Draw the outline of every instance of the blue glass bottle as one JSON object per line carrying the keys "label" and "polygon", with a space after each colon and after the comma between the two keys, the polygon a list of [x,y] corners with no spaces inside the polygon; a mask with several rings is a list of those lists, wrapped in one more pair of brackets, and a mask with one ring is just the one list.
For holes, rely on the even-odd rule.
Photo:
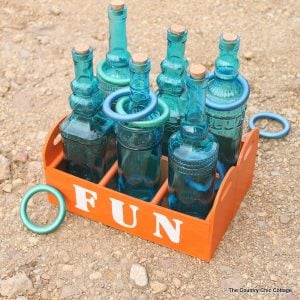
{"label": "blue glass bottle", "polygon": [[168,179],[169,189],[168,204],[169,208],[200,218],[205,219],[209,212],[213,204],[215,185],[215,177],[218,152],[218,143],[214,136],[208,132],[208,128],[205,111],[205,97],[207,85],[206,71],[204,66],[200,65],[192,65],[190,69],[190,75],[187,79],[187,88],[189,104],[184,118],[181,123],[179,131],[171,136],[169,140],[169,168]]}
{"label": "blue glass bottle", "polygon": [[234,34],[223,34],[220,38],[219,46],[220,52],[216,60],[214,73],[209,74],[206,104],[209,129],[217,138],[220,146],[219,155],[219,160],[223,165],[226,171],[232,166],[236,165],[239,153],[243,126],[243,122],[250,90],[247,81],[238,72],[239,66],[238,53],[240,42],[240,38]]}
{"label": "blue glass bottle", "polygon": [[184,117],[187,99],[186,88],[186,69],[188,65],[188,62],[185,56],[185,47],[187,36],[187,30],[181,25],[174,24],[168,29],[167,34],[168,45],[167,48],[167,57],[162,61],[161,66],[162,71],[157,78],[158,92],[158,98],[165,102],[169,106],[170,112],[170,120],[165,124],[162,148],[162,154],[168,156],[168,138],[179,129],[180,124],[180,120]]}
{"label": "blue glass bottle", "polygon": [[[163,133],[163,125],[155,127],[145,128],[140,128],[129,123],[122,122],[118,122],[116,129],[117,141],[118,173],[118,189],[119,191],[146,201],[150,201],[153,197],[159,188],[160,172],[161,144]],[[140,111],[148,105],[150,100],[149,91],[149,83],[150,61],[145,54],[137,54],[132,56],[130,63],[130,91],[128,113],[134,113]],[[159,111],[156,110],[147,117],[147,121],[159,117]]]}
{"label": "blue glass bottle", "polygon": [[97,73],[100,83],[99,87],[105,99],[111,92],[123,87],[129,86],[129,63],[130,55],[127,49],[126,24],[127,12],[127,7],[122,0],[113,0],[108,8],[109,26],[109,50],[104,60],[100,61],[97,67]]}
{"label": "blue glass bottle", "polygon": [[101,107],[103,99],[98,87],[99,83],[98,79],[93,74],[93,49],[84,45],[80,45],[72,50],[72,55],[75,68],[75,78],[70,85],[73,92],[69,98],[70,105],[72,109],[72,114],[64,120],[60,126],[66,163],[66,171],[74,175],[96,183],[100,181],[104,174],[112,164],[116,157],[115,137],[114,130],[113,121],[109,120],[102,112]]}

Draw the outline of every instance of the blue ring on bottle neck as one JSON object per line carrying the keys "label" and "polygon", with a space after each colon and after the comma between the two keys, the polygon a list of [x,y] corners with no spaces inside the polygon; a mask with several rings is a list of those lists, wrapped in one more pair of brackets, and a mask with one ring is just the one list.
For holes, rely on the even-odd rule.
{"label": "blue ring on bottle neck", "polygon": [[[249,85],[247,81],[242,75],[238,75],[236,79],[239,81],[242,86],[243,90],[243,92],[241,96],[238,100],[231,103],[227,103],[225,104],[221,103],[217,103],[211,100],[207,97],[206,98],[206,106],[209,108],[220,111],[227,111],[235,109],[241,106],[246,103],[250,93],[250,89]],[[214,72],[210,72],[207,77],[208,83],[209,85],[209,81],[213,78],[214,74]]]}
{"label": "blue ring on bottle neck", "polygon": [[262,130],[259,130],[259,135],[262,137],[269,139],[277,139],[285,136],[289,133],[291,126],[288,120],[282,116],[274,113],[268,112],[264,112],[256,114],[255,114],[251,116],[248,122],[248,125],[250,129],[254,129],[255,127],[255,122],[260,119],[268,119],[276,121],[283,125],[283,129],[277,132],[270,132]]}
{"label": "blue ring on bottle neck", "polygon": [[112,93],[104,100],[103,105],[103,111],[107,116],[116,121],[120,121],[127,122],[137,121],[141,120],[146,117],[150,114],[156,109],[158,100],[156,94],[152,91],[151,90],[149,94],[150,96],[150,100],[149,105],[148,105],[142,110],[138,112],[134,113],[126,114],[127,115],[117,113],[112,110],[111,108],[112,102],[124,96],[129,96],[130,94],[130,90],[129,86],[124,88],[120,89]]}

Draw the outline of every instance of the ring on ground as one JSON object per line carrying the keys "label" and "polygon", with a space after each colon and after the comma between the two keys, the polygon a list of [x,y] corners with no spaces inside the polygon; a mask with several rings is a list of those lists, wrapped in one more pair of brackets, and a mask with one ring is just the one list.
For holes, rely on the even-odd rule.
{"label": "ring on ground", "polygon": [[274,113],[267,112],[263,112],[251,116],[249,120],[248,125],[250,129],[254,129],[255,127],[255,122],[260,119],[267,119],[276,121],[280,123],[283,127],[283,129],[277,132],[270,132],[262,130],[259,130],[259,135],[262,137],[270,139],[277,139],[285,136],[289,133],[290,129],[290,124],[288,120],[282,116]]}
{"label": "ring on ground", "polygon": [[[29,189],[25,194],[21,202],[20,211],[20,216],[22,221],[27,228],[31,231],[38,234],[45,234],[50,233],[56,230],[60,226],[64,219],[66,214],[66,206],[64,198],[60,191],[53,187],[45,184],[40,184],[42,185],[37,185]],[[37,225],[32,223],[28,216],[27,211],[27,206],[30,199],[34,195],[39,192],[47,192],[52,194],[58,201],[59,206],[58,207],[58,213],[56,217],[52,223],[44,226]]]}

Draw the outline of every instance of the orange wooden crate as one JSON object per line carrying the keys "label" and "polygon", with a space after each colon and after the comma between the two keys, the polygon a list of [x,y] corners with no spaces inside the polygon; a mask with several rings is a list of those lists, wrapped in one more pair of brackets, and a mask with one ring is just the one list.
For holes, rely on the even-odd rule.
{"label": "orange wooden crate", "polygon": [[[203,220],[168,209],[164,205],[168,191],[167,174],[167,157],[162,157],[162,178],[161,187],[151,202],[146,202],[111,189],[107,185],[117,173],[117,161],[98,184],[93,183],[66,173],[58,167],[63,162],[63,149],[61,141],[57,142],[60,120],[51,131],[44,146],[43,155],[46,183],[58,189],[64,195],[68,211],[107,225],[184,253],[209,261],[212,257],[228,226],[238,210],[240,204],[250,187],[252,182],[259,135],[258,129],[253,130],[248,134],[243,142],[237,166],[231,168],[227,173],[216,196],[213,206],[207,218]],[[49,194],[49,201],[55,204],[56,200]]]}

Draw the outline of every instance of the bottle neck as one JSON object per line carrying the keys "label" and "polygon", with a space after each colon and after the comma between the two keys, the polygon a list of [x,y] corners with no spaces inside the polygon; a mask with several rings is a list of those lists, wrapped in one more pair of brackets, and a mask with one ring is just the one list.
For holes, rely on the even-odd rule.
{"label": "bottle neck", "polygon": [[185,55],[185,47],[187,36],[187,31],[179,35],[176,35],[172,33],[170,29],[168,29],[167,37],[168,41],[167,52],[167,59],[171,59],[173,58],[181,60],[184,60],[185,58],[184,53]]}
{"label": "bottle neck", "polygon": [[187,89],[188,101],[187,110],[185,114],[185,118],[181,122],[180,130],[182,138],[188,142],[199,143],[207,137],[208,131],[208,127],[206,118],[205,107],[206,90],[207,86],[207,80],[205,77],[201,79],[196,79],[189,76],[187,80]]}
{"label": "bottle neck", "polygon": [[91,82],[93,78],[93,52],[91,48],[90,48],[88,52],[84,54],[80,54],[76,53],[74,49],[72,51],[72,56],[74,64],[75,74],[75,81],[82,84]]}
{"label": "bottle neck", "polygon": [[111,4],[108,9],[109,25],[109,51],[106,56],[107,61],[110,65],[115,67],[128,66],[129,60],[129,54],[127,50],[126,24],[127,12],[127,8],[125,5],[123,9],[117,10],[112,9]]}
{"label": "bottle neck", "polygon": [[131,61],[129,65],[130,71],[130,92],[131,112],[132,112],[138,108],[143,108],[148,105],[149,100],[150,84],[149,75],[151,64],[149,59],[143,64],[137,64]]}
{"label": "bottle neck", "polygon": [[222,36],[221,36],[219,44],[219,48],[220,50],[219,55],[216,60],[215,63],[215,75],[219,78],[225,80],[230,80],[235,79],[238,75],[239,66],[240,66],[238,58],[238,53],[240,42],[239,36],[236,40],[232,41],[228,41],[224,40]]}

